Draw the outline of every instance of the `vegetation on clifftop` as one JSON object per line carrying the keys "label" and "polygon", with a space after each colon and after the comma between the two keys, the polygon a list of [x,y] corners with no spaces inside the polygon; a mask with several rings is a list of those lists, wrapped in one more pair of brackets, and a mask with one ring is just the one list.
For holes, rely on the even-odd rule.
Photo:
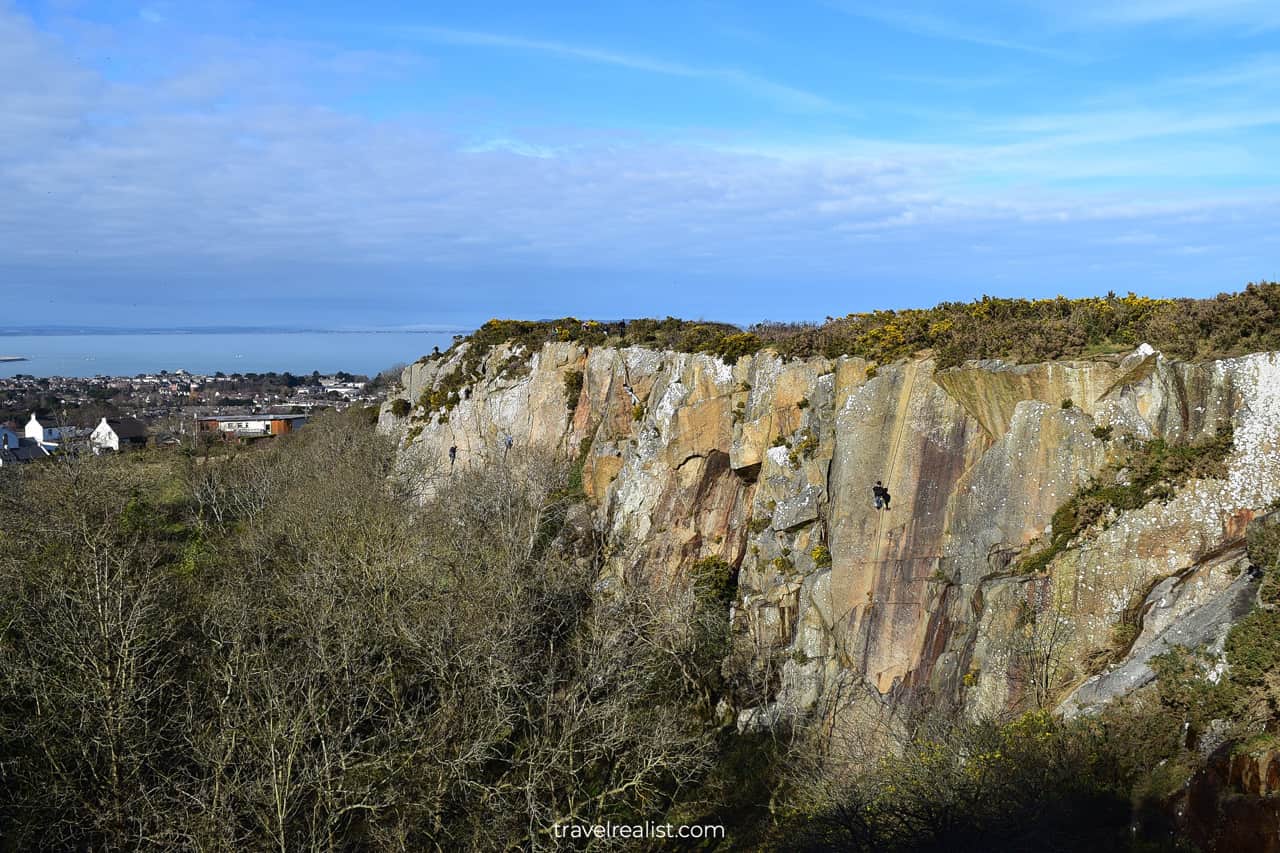
{"label": "vegetation on clifftop", "polygon": [[858,356],[881,364],[930,350],[941,367],[955,366],[967,360],[995,358],[1025,362],[1089,356],[1129,349],[1144,341],[1171,355],[1187,359],[1222,357],[1280,348],[1280,283],[1260,283],[1210,299],[1158,299],[1130,294],[1088,298],[1016,299],[985,296],[971,303],[950,302],[924,309],[882,310],[829,318],[822,324],[761,322],[745,330],[730,324],[699,321],[639,319],[605,323],[568,318],[543,321],[491,320],[464,340],[471,346],[461,373],[474,376],[473,366],[495,345],[512,344],[529,354],[548,341],[572,341],[588,346],[631,346],[714,354],[730,363],[766,347],[787,358]]}
{"label": "vegetation on clifftop", "polygon": [[452,367],[420,394],[418,419],[447,415],[484,373],[486,360],[495,347],[506,345],[511,351],[495,370],[500,377],[516,378],[527,373],[530,359],[546,342],[572,342],[588,347],[637,347],[714,355],[730,363],[766,348],[786,358],[857,356],[868,360],[867,378],[875,376],[875,363],[886,363],[929,350],[942,368],[957,366],[967,360],[997,358],[1023,363],[1125,351],[1144,341],[1171,355],[1187,359],[1222,357],[1280,348],[1280,283],[1249,284],[1244,291],[1205,299],[1155,299],[1136,295],[1028,300],[988,297],[969,303],[949,302],[926,309],[885,310],[852,314],[817,324],[763,322],[744,330],[732,324],[671,318],[601,322],[570,317],[541,321],[492,319],[445,352],[424,357],[421,361],[455,358]]}

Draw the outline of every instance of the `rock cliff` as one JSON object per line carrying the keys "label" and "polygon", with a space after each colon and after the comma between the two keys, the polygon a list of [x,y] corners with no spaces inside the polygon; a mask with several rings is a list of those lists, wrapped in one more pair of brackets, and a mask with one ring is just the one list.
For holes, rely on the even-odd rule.
{"label": "rock cliff", "polygon": [[[940,371],[928,354],[883,366],[850,357],[785,361],[766,351],[727,363],[711,355],[547,343],[533,353],[500,345],[489,350],[447,411],[418,406],[399,419],[384,405],[379,428],[401,438],[400,464],[431,482],[449,474],[448,447],[457,446],[457,466],[476,465],[513,447],[549,449],[582,466],[584,489],[609,543],[612,570],[677,581],[700,559],[718,558],[737,568],[736,625],[782,667],[781,681],[769,707],[750,709],[750,715],[803,712],[838,684],[865,683],[884,696],[915,689],[973,712],[995,710],[1038,697],[1075,714],[1145,684],[1152,676],[1146,661],[1170,644],[1219,644],[1230,621],[1253,606],[1255,586],[1244,552],[1244,528],[1280,495],[1280,352],[1204,363],[1176,362],[1144,345],[1127,355],[1028,365],[984,361]],[[1097,477],[1124,479],[1123,460],[1135,441],[1190,445],[1209,440],[1226,426],[1235,432],[1220,476],[1195,479],[1138,508],[1111,511],[1032,572],[1019,560],[1045,546],[1054,512]],[[397,394],[413,403],[456,379],[468,344],[406,368]],[[881,479],[893,494],[889,511],[875,509],[870,488]]]}

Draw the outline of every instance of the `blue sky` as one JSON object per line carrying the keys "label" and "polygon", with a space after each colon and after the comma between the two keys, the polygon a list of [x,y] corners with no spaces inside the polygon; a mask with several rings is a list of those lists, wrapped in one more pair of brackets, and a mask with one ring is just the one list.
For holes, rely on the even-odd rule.
{"label": "blue sky", "polygon": [[492,317],[687,315],[729,320],[812,319],[872,308],[918,306],[983,295],[1079,295],[1132,290],[1153,295],[1207,295],[1280,275],[1280,3],[1249,0],[1103,0],[999,2],[585,3],[535,2],[409,3],[0,0],[0,277],[7,293],[4,325],[287,324],[342,327],[468,326]]}

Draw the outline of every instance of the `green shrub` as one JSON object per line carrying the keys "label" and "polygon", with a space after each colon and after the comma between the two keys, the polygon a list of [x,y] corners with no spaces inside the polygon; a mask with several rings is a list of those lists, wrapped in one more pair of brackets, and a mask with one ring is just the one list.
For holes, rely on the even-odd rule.
{"label": "green shrub", "polygon": [[1280,671],[1280,611],[1260,608],[1250,613],[1230,629],[1225,646],[1226,657],[1229,665],[1230,682],[1247,690],[1263,689]]}
{"label": "green shrub", "polygon": [[1280,518],[1264,516],[1250,523],[1246,531],[1247,554],[1251,564],[1261,570],[1263,574],[1259,594],[1260,600],[1267,604],[1280,604]]}
{"label": "green shrub", "polygon": [[1072,399],[1066,398],[1061,401],[1060,408],[1065,410],[1073,408],[1074,406]]}
{"label": "green shrub", "polygon": [[1157,686],[1160,703],[1178,712],[1196,732],[1202,731],[1211,720],[1228,718],[1232,713],[1235,704],[1235,695],[1230,679],[1213,680],[1207,676],[1216,661],[1197,651],[1175,647],[1169,651],[1152,658],[1150,664],[1157,677]]}
{"label": "green shrub", "polygon": [[1110,643],[1117,659],[1124,654],[1131,648],[1139,633],[1139,626],[1131,621],[1121,621],[1113,626],[1110,633]]}
{"label": "green shrub", "polygon": [[706,349],[720,357],[727,364],[734,364],[740,357],[753,354],[761,348],[761,341],[752,333],[735,333],[720,336]]}
{"label": "green shrub", "polygon": [[1248,557],[1253,564],[1263,570],[1268,570],[1280,566],[1280,518],[1270,518],[1263,516],[1250,523],[1246,532],[1246,548]]}
{"label": "green shrub", "polygon": [[734,601],[737,591],[737,574],[733,566],[721,558],[712,556],[695,561],[691,569],[691,575],[696,597],[701,607],[716,609],[727,609]]}
{"label": "green shrub", "polygon": [[810,556],[813,560],[816,567],[820,569],[827,568],[832,565],[832,556],[830,550],[824,545],[820,544],[813,547],[810,552]]}
{"label": "green shrub", "polygon": [[584,472],[591,445],[591,440],[588,436],[580,440],[578,453],[570,469],[565,496],[574,500],[585,499]]}
{"label": "green shrub", "polygon": [[[1021,558],[1014,567],[1014,571],[1028,574],[1043,571],[1056,556],[1066,550],[1077,536],[1100,521],[1109,513],[1137,510],[1154,500],[1168,501],[1189,479],[1222,477],[1226,474],[1225,461],[1233,446],[1233,431],[1228,425],[1221,428],[1208,440],[1189,445],[1169,444],[1162,439],[1145,442],[1134,442],[1123,461],[1112,466],[1056,510],[1052,518],[1049,538],[1039,549]],[[1116,482],[1123,470],[1128,482]]]}
{"label": "green shrub", "polygon": [[[1136,749],[1124,735],[1110,733],[1111,724],[1093,720],[1061,721],[1046,712],[1035,712],[1004,722],[992,719],[953,723],[925,714],[887,755],[861,763],[837,780],[824,780],[810,789],[802,779],[796,792],[787,792],[783,827],[776,849],[876,851],[1133,850],[1148,849],[1135,844],[1130,786],[1176,747],[1159,749],[1142,742]],[[977,683],[976,671],[965,676],[966,683]],[[1126,751],[1138,752],[1138,758],[1130,762]]]}
{"label": "green shrub", "polygon": [[410,402],[401,398],[397,398],[391,402],[390,410],[395,417],[402,418],[408,415],[412,408]]}
{"label": "green shrub", "polygon": [[1229,629],[1224,648],[1226,671],[1218,671],[1219,660],[1201,651],[1177,647],[1152,659],[1151,665],[1157,676],[1157,686],[1160,702],[1175,712],[1189,728],[1189,742],[1194,742],[1214,719],[1231,723],[1230,737],[1245,741],[1274,730],[1280,718],[1280,610],[1256,608]]}
{"label": "green shrub", "polygon": [[813,430],[806,430],[799,438],[793,449],[805,458],[812,458],[820,443],[818,436]]}
{"label": "green shrub", "polygon": [[584,373],[580,370],[571,370],[564,374],[563,381],[566,404],[571,418],[576,410],[584,384]]}

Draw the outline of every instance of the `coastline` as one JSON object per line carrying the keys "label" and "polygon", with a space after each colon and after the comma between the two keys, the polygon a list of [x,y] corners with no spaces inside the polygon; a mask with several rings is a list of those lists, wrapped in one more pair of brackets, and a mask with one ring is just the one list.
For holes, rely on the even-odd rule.
{"label": "coastline", "polygon": [[409,333],[171,334],[148,334],[0,336],[0,356],[23,357],[24,361],[0,362],[0,378],[20,373],[44,377],[129,376],[182,369],[199,374],[290,372],[297,374],[347,372],[372,376],[393,365],[410,363],[432,351],[434,345],[446,350],[453,342],[453,335],[413,332]]}

